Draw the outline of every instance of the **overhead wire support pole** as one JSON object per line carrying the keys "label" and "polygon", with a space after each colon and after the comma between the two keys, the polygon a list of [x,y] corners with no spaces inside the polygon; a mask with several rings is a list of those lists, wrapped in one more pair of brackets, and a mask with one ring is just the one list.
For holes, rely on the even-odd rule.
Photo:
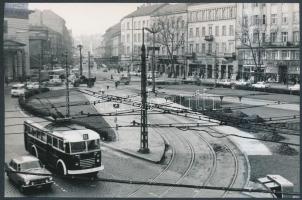
{"label": "overhead wire support pole", "polygon": [[66,61],[65,65],[66,77],[66,118],[69,118],[70,116],[70,108],[69,93],[69,83],[68,79],[69,73],[68,64],[67,55],[68,57],[67,50],[64,55],[66,59],[65,61]]}
{"label": "overhead wire support pole", "polygon": [[147,102],[146,83],[146,51],[144,41],[144,30],[145,28],[143,26],[142,31],[142,42],[141,52],[142,50],[141,59],[141,104],[141,137],[139,153],[148,153],[150,152],[148,146],[148,136],[147,117]]}
{"label": "overhead wire support pole", "polygon": [[82,76],[82,70],[83,72],[82,67],[82,50],[81,52],[83,45],[78,45],[77,47],[79,48],[80,54],[80,76]]}

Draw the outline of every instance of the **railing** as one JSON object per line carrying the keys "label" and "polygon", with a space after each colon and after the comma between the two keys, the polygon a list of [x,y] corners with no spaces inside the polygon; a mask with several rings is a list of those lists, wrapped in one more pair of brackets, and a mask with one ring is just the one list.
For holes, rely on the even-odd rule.
{"label": "railing", "polygon": [[213,41],[214,38],[213,35],[207,35],[206,37],[205,35],[205,40],[208,41]]}

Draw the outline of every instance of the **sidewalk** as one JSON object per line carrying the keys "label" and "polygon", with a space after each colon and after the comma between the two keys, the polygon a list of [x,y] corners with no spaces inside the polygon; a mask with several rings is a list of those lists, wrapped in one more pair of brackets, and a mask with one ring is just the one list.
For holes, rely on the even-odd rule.
{"label": "sidewalk", "polygon": [[[118,130],[114,130],[117,138],[116,141],[102,144],[107,147],[123,153],[151,162],[155,163],[159,163],[162,159],[164,155],[165,151],[165,142],[161,135],[151,128],[148,128],[148,136],[149,142],[148,142],[150,153],[146,154],[139,153],[138,151],[140,147],[140,127],[119,127]],[[104,102],[106,103],[98,104],[94,105],[95,109],[100,113],[112,113],[116,112],[118,114],[119,112],[132,110],[132,109],[136,110],[138,108],[123,104],[119,104],[119,108],[115,109],[113,106],[114,102]],[[114,127],[117,125],[130,125],[133,120],[140,122],[140,115],[116,116],[104,116],[105,121],[111,126]],[[96,98],[88,95],[84,96],[90,101],[96,100]],[[116,90],[109,91],[111,90],[107,91],[106,90],[106,94],[111,94],[116,95]]]}

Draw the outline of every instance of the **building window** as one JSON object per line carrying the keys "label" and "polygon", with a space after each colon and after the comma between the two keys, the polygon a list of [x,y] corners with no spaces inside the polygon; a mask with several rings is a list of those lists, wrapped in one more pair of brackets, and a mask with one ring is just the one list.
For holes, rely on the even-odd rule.
{"label": "building window", "polygon": [[229,42],[229,52],[234,52],[234,42]]}
{"label": "building window", "polygon": [[199,44],[196,44],[196,52],[199,53]]}
{"label": "building window", "polygon": [[138,29],[141,29],[141,23],[142,22],[138,21]]}
{"label": "building window", "polygon": [[191,11],[189,14],[189,21],[192,22],[192,15],[193,15]]}
{"label": "building window", "polygon": [[253,15],[252,18],[252,24],[254,25],[258,25],[259,23],[259,19],[258,15]]}
{"label": "building window", "polygon": [[190,28],[189,37],[192,38],[193,36],[193,28]]}
{"label": "building window", "polygon": [[212,11],[210,9],[208,12],[208,20],[212,20]]}
{"label": "building window", "polygon": [[263,15],[262,22],[262,24],[266,24],[266,15]]}
{"label": "building window", "polygon": [[288,59],[289,55],[289,51],[285,50],[282,50],[282,59]]}
{"label": "building window", "polygon": [[216,51],[217,53],[220,52],[219,47],[219,43],[216,43]]}
{"label": "building window", "polygon": [[212,35],[212,26],[209,26],[209,35]]}
{"label": "building window", "polygon": [[202,53],[205,53],[205,43],[202,43],[202,50],[201,48]]}
{"label": "building window", "polygon": [[273,32],[271,33],[270,34],[270,41],[272,42],[276,42],[277,38],[277,32]]}
{"label": "building window", "polygon": [[278,51],[274,50],[272,52],[272,60],[277,60],[278,58]]}
{"label": "building window", "polygon": [[293,15],[293,23],[297,24],[299,21],[299,12],[294,12]]}
{"label": "building window", "polygon": [[230,18],[233,18],[233,8],[230,8],[229,11]]}
{"label": "building window", "polygon": [[219,13],[217,8],[215,11],[215,20],[219,20]]}
{"label": "building window", "polygon": [[193,51],[193,44],[190,44],[190,52],[192,55]]}
{"label": "building window", "polygon": [[271,24],[277,24],[277,14],[272,14],[271,17]]}
{"label": "building window", "polygon": [[215,26],[215,36],[219,36],[219,26]]}
{"label": "building window", "polygon": [[199,37],[199,27],[197,27],[196,30],[196,37]]}
{"label": "building window", "polygon": [[135,21],[134,23],[134,29],[136,29],[137,28],[136,23]]}
{"label": "building window", "polygon": [[202,10],[202,21],[206,20],[205,19],[205,10]]}
{"label": "building window", "polygon": [[248,18],[249,17],[245,16],[243,18],[243,26],[246,26],[244,27],[248,26]]}
{"label": "building window", "polygon": [[209,43],[208,46],[208,53],[212,53],[212,43]]}
{"label": "building window", "polygon": [[234,35],[234,27],[235,26],[231,25],[229,27],[229,35],[232,36]]}
{"label": "building window", "polygon": [[226,26],[222,26],[222,36],[226,36]]}
{"label": "building window", "polygon": [[282,13],[282,24],[287,24],[288,22],[288,14],[286,13]]}
{"label": "building window", "polygon": [[222,44],[222,52],[225,53],[226,51],[226,43],[224,41]]}
{"label": "building window", "polygon": [[225,19],[226,17],[226,9],[224,7],[222,10],[222,18]]}
{"label": "building window", "polygon": [[181,27],[184,28],[185,24],[185,22],[186,21],[182,20],[182,24]]}
{"label": "building window", "polygon": [[130,34],[127,34],[127,43],[131,42],[130,41]]}
{"label": "building window", "polygon": [[205,36],[205,31],[206,33],[205,27],[202,27],[202,36]]}
{"label": "building window", "polygon": [[293,31],[293,42],[295,42],[295,43],[300,41],[300,32],[299,31],[295,31],[294,33]]}
{"label": "building window", "polygon": [[286,32],[282,32],[281,34],[282,42],[287,42],[288,40],[288,33]]}
{"label": "building window", "polygon": [[128,31],[130,28],[130,24],[131,23],[127,22],[127,27]]}
{"label": "building window", "polygon": [[253,35],[253,43],[259,42],[258,41],[259,37],[259,33],[258,32],[254,32]]}
{"label": "building window", "polygon": [[262,37],[261,41],[264,43],[266,41],[265,36],[266,38],[266,34],[264,33],[262,33]]}
{"label": "building window", "polygon": [[145,27],[145,21],[143,20],[142,26]]}

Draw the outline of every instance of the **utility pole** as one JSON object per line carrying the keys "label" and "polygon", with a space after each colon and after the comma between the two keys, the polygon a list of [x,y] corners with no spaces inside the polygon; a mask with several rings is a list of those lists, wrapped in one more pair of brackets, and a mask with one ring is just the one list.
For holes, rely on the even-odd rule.
{"label": "utility pole", "polygon": [[152,56],[152,81],[153,83],[152,92],[155,93],[155,32],[151,32],[153,33],[153,41]]}
{"label": "utility pole", "polygon": [[83,45],[78,45],[77,47],[79,48],[80,54],[80,76],[82,76],[82,52],[81,52]]}
{"label": "utility pole", "polygon": [[41,68],[43,64],[43,41],[41,38],[41,49],[40,58],[39,73],[39,79],[38,77],[39,81],[39,93],[41,90]]}
{"label": "utility pole", "polygon": [[88,51],[88,76],[89,80],[91,76],[90,67],[90,51]]}
{"label": "utility pole", "polygon": [[67,50],[64,55],[65,56],[65,60],[66,64],[65,62],[66,79],[66,118],[69,118],[70,116],[70,109],[69,94],[69,80],[68,82],[69,72],[68,64],[67,55],[68,57]]}
{"label": "utility pole", "polygon": [[147,117],[147,102],[146,83],[146,51],[144,41],[144,30],[145,28],[143,26],[142,31],[142,42],[141,52],[142,50],[141,59],[142,63],[141,64],[141,97],[142,101],[141,106],[141,137],[139,153],[149,153],[148,142],[148,136]]}

